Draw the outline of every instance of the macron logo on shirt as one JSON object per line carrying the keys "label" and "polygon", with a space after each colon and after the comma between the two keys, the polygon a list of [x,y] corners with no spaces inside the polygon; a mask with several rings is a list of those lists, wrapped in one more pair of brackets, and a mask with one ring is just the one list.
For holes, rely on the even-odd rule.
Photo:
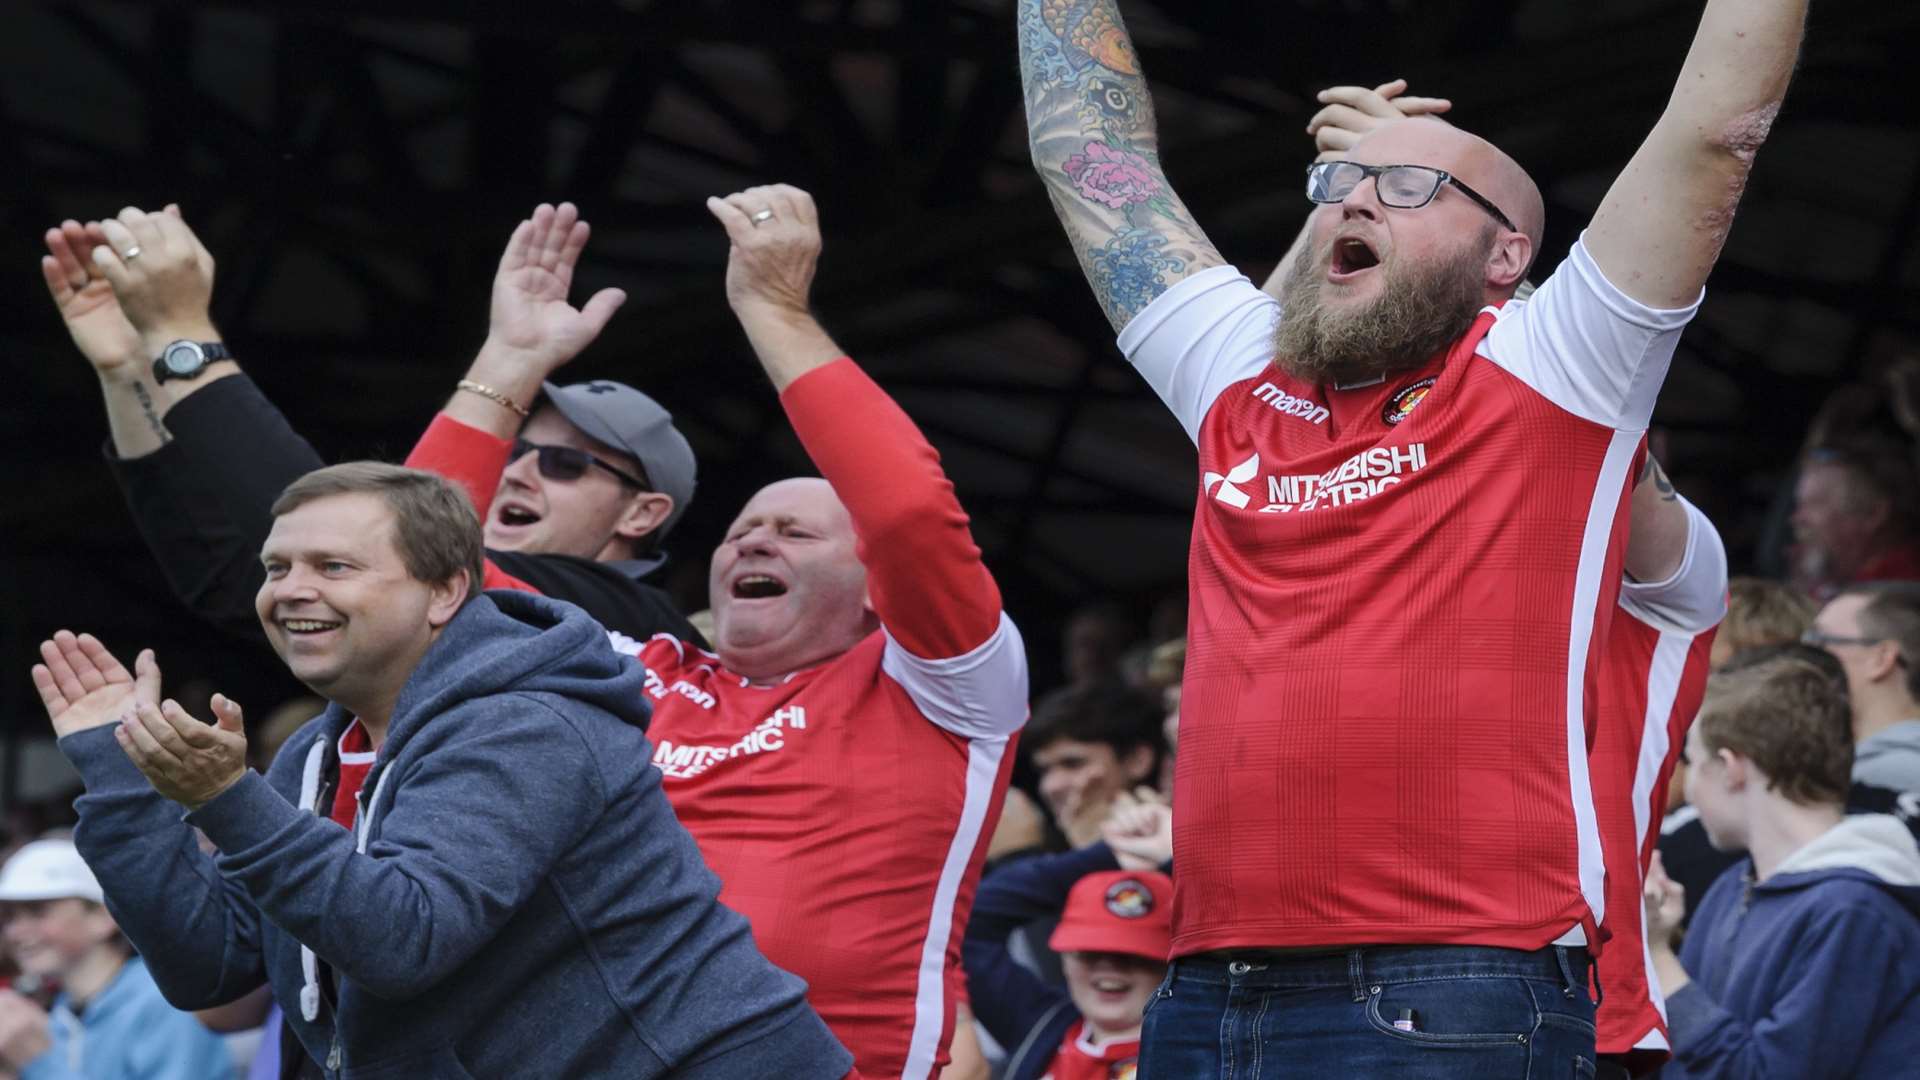
{"label": "macron logo on shirt", "polygon": [[1263,382],[1252,391],[1253,396],[1282,414],[1298,417],[1316,425],[1324,424],[1330,415],[1328,408],[1316,404],[1310,400],[1294,396],[1270,382]]}

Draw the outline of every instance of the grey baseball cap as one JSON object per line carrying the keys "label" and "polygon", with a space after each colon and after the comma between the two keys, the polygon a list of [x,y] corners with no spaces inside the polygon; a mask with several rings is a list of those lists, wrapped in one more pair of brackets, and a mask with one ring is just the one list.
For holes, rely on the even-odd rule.
{"label": "grey baseball cap", "polygon": [[677,522],[690,504],[696,487],[696,458],[684,435],[673,425],[671,414],[651,397],[625,384],[605,379],[561,387],[549,382],[543,384],[543,394],[562,416],[589,437],[627,454],[639,462],[656,490],[672,497],[675,506],[660,531],[663,537]]}

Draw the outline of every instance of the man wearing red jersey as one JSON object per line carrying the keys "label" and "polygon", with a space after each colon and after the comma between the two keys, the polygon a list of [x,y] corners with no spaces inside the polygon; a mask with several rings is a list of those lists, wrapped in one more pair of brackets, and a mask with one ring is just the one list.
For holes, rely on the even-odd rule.
{"label": "man wearing red jersey", "polygon": [[[648,731],[670,800],[723,884],[722,901],[749,918],[758,945],[776,964],[807,979],[810,1000],[870,1077],[928,1077],[945,1061],[960,984],[960,936],[1013,760],[1012,741],[1027,715],[1025,650],[934,452],[909,418],[836,346],[808,311],[808,294],[821,243],[814,204],[806,192],[774,185],[708,201],[732,241],[726,294],[805,447],[824,477],[783,480],[759,491],[738,515],[710,562],[715,652],[666,635],[627,645],[645,663],[654,713]],[[496,487],[454,448],[431,446],[452,427],[444,413],[414,454],[456,471],[470,492],[482,497]]]}
{"label": "man wearing red jersey", "polygon": [[[1596,731],[1589,752],[1594,802],[1607,873],[1605,925],[1609,946],[1595,959],[1595,980],[1603,991],[1596,1013],[1598,1065],[1602,1077],[1625,1077],[1664,1061],[1668,1048],[1664,1007],[1644,939],[1641,895],[1685,734],[1699,708],[1712,665],[1718,624],[1726,611],[1729,584],[1724,546],[1710,521],[1679,495],[1651,454],[1646,455],[1634,491],[1619,605],[1601,651]],[[1339,86],[1320,92],[1324,107],[1308,125],[1322,159],[1335,158],[1380,124],[1407,116],[1439,114],[1452,108],[1448,100],[1406,96],[1403,79],[1375,87]],[[1278,299],[1289,266],[1284,258],[1263,288]]]}
{"label": "man wearing red jersey", "polygon": [[1017,6],[1032,156],[1123,349],[1199,447],[1200,488],[1190,565],[1190,643],[1176,779],[1175,957],[1164,999],[1148,1014],[1142,1072],[1150,1076],[1262,1075],[1264,1061],[1371,1075],[1568,1075],[1594,1057],[1587,951],[1605,907],[1602,849],[1586,755],[1601,653],[1618,597],[1632,469],[1667,364],[1721,247],[1748,170],[1785,90],[1805,19],[1802,0],[1711,1],[1667,111],[1614,186],[1567,262],[1525,303],[1510,302],[1540,247],[1543,201],[1526,172],[1490,143],[1431,120],[1390,122],[1309,171],[1308,194],[1320,206],[1278,303],[1227,266],[1165,180],[1144,81],[1113,0],[1064,4],[1024,0]]}
{"label": "man wearing red jersey", "polygon": [[1702,512],[1679,498],[1656,462],[1648,456],[1634,493],[1625,580],[1601,654],[1595,733],[1589,756],[1595,806],[1607,872],[1605,926],[1608,942],[1594,963],[1602,995],[1596,1014],[1600,1076],[1631,1076],[1665,1059],[1669,1048],[1664,1005],[1645,940],[1641,894],[1665,812],[1668,784],[1705,691],[1715,631],[1726,607],[1727,565],[1722,539]]}

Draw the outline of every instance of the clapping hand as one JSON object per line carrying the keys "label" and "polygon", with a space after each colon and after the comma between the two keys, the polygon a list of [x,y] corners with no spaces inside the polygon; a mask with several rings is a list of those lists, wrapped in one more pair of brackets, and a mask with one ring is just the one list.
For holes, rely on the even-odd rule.
{"label": "clapping hand", "polygon": [[174,340],[209,341],[220,337],[209,316],[215,269],[214,259],[187,225],[176,205],[151,213],[129,206],[113,218],[87,226],[92,264],[109,282],[128,323],[140,334],[143,358],[152,359]]}
{"label": "clapping hand", "polygon": [[1324,106],[1309,121],[1307,132],[1314,137],[1319,161],[1337,159],[1364,135],[1382,124],[1405,117],[1441,114],[1451,109],[1451,101],[1443,98],[1405,96],[1406,80],[1397,79],[1370,89],[1358,86],[1338,86],[1319,91],[1317,98]]}
{"label": "clapping hand", "polygon": [[1103,837],[1123,869],[1138,871],[1157,870],[1172,858],[1172,811],[1159,792],[1143,785],[1130,794],[1124,792],[1116,797],[1101,830]]}
{"label": "clapping hand", "polygon": [[103,380],[118,380],[140,377],[144,373],[146,356],[140,334],[126,316],[104,272],[91,258],[90,249],[106,242],[98,224],[84,225],[71,219],[45,232],[43,239],[48,252],[40,261],[47,288],[76,346]]}
{"label": "clapping hand", "polygon": [[[590,228],[570,201],[556,207],[543,203],[514,230],[500,261],[493,287],[488,341],[482,355],[501,363],[515,364],[523,376],[545,379],[592,343],[627,297],[618,287],[599,290],[577,309],[567,302],[576,266],[590,235]],[[501,382],[516,381],[481,371]]]}
{"label": "clapping hand", "polygon": [[58,737],[132,718],[139,703],[156,704],[159,699],[161,675],[150,648],[137,654],[133,675],[94,636],[61,630],[39,646],[43,663],[32,666],[31,675]]}
{"label": "clapping hand", "polygon": [[217,723],[211,726],[194,719],[171,698],[156,705],[144,701],[137,705],[134,717],[116,728],[116,736],[122,748],[160,794],[190,810],[199,808],[238,782],[246,772],[246,742],[241,707],[223,695],[215,694],[211,700]]}

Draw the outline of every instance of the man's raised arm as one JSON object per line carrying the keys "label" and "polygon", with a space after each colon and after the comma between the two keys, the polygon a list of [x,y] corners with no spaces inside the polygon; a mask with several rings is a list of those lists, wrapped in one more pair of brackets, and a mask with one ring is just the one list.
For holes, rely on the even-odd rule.
{"label": "man's raised arm", "polygon": [[1117,332],[1157,296],[1185,277],[1224,262],[1174,191],[1161,167],[1153,103],[1115,0],[1017,0],[1019,50],[1032,159],[1096,297]]}
{"label": "man's raised arm", "polygon": [[[807,193],[786,185],[752,188],[706,204],[731,240],[726,283],[728,301],[769,377],[804,448],[849,511],[873,609],[891,641],[885,666],[936,724],[968,737],[1003,737],[1024,722],[1028,681],[1021,636],[1002,610],[1001,595],[972,538],[969,523],[933,448],[905,412],[841,350],[809,311],[810,290],[822,243],[814,201]],[[930,699],[921,693],[935,683],[950,691]]]}
{"label": "man's raised arm", "polygon": [[1640,303],[1667,310],[1694,303],[1722,248],[1757,151],[1766,138],[1787,89],[1803,33],[1808,0],[1710,0],[1670,101],[1651,133],[1610,188],[1585,235],[1585,247],[1610,283]]}

